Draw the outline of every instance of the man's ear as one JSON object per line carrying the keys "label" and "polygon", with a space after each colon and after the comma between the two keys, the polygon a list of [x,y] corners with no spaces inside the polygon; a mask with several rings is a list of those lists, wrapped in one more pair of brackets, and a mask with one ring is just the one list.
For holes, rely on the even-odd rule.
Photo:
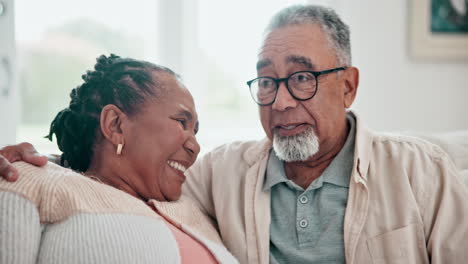
{"label": "man's ear", "polygon": [[344,99],[343,103],[345,108],[349,108],[352,104],[354,101],[356,96],[359,83],[359,72],[358,68],[350,66],[350,67],[346,68],[346,69],[343,76],[345,82]]}
{"label": "man's ear", "polygon": [[100,119],[100,128],[104,138],[116,146],[119,144],[124,144],[124,137],[122,128],[124,124],[128,119],[125,113],[120,110],[117,106],[110,104],[104,107],[101,112]]}

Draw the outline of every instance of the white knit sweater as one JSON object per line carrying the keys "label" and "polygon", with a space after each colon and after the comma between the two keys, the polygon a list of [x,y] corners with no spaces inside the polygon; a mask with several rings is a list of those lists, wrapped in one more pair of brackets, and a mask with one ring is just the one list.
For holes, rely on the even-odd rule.
{"label": "white knit sweater", "polygon": [[[126,193],[50,163],[41,169],[21,162],[13,164],[20,172],[19,181],[12,183],[0,179],[0,263],[173,263],[181,263],[179,248],[172,233],[163,219],[143,202]],[[220,263],[238,263],[222,245],[219,236],[207,218],[186,198],[174,203],[152,201],[158,212],[171,219],[174,215],[179,221],[183,219],[182,229],[193,238],[206,246]],[[198,260],[190,260],[196,264]]]}

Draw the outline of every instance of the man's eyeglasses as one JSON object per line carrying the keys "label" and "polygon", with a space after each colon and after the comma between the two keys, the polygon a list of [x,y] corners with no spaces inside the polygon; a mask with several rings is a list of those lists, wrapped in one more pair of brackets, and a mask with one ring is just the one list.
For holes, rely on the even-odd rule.
{"label": "man's eyeglasses", "polygon": [[300,101],[305,101],[314,97],[318,89],[318,78],[319,76],[347,69],[345,67],[340,67],[317,72],[313,71],[301,71],[295,72],[285,78],[259,77],[249,81],[247,83],[250,89],[251,96],[258,105],[263,106],[271,105],[275,101],[280,83],[285,82],[287,89],[293,98]]}

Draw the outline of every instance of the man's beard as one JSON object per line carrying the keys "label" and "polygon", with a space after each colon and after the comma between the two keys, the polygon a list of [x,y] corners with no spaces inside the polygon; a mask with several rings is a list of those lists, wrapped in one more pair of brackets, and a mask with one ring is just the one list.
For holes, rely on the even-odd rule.
{"label": "man's beard", "polygon": [[290,162],[305,161],[318,152],[319,148],[319,144],[318,139],[312,127],[310,125],[304,132],[300,133],[290,136],[280,136],[277,131],[274,131],[273,142],[273,147],[279,159],[286,162]]}

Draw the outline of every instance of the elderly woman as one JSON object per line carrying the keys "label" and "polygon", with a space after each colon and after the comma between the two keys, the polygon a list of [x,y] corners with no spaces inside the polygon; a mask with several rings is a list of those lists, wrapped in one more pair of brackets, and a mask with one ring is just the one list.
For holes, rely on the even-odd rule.
{"label": "elderly woman", "polygon": [[[56,116],[51,125],[49,140],[55,134],[59,148],[63,153],[59,162],[82,174],[51,164],[40,168],[20,162],[14,164],[19,174],[19,180],[13,183],[0,179],[0,263],[237,263],[222,245],[215,229],[187,200],[175,204],[164,202],[178,200],[181,195],[181,187],[185,180],[184,171],[193,164],[199,152],[199,146],[195,137],[198,129],[197,115],[192,96],[179,80],[176,74],[169,69],[146,62],[111,55],[99,57],[94,71],[89,71],[83,77],[84,83],[72,90],[70,105]],[[182,208],[186,211],[178,213],[181,218],[193,218],[193,228],[179,224],[168,216],[168,212]],[[190,223],[190,219],[185,219],[184,223]]]}

